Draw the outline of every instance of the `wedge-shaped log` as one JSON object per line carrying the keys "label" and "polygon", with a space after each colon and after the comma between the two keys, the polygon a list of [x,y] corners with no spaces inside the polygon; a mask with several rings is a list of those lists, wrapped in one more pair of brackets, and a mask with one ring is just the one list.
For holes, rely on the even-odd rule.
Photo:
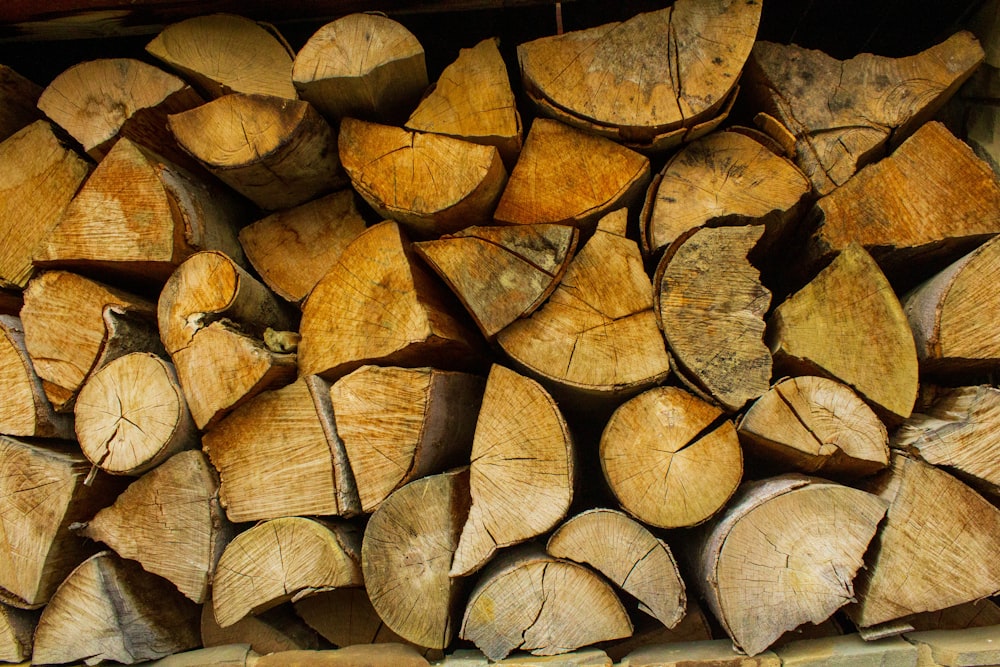
{"label": "wedge-shaped log", "polygon": [[242,262],[244,257],[236,235],[246,208],[227,189],[199,178],[123,137],[110,150],[68,206],[59,223],[32,255],[36,266],[65,268],[101,275],[104,280],[117,279],[120,283],[161,286],[184,259],[200,250],[219,250]]}
{"label": "wedge-shaped log", "polygon": [[551,556],[589,565],[605,576],[616,585],[639,600],[640,609],[654,617],[668,628],[675,628],[684,616],[686,605],[685,586],[669,546],[655,536],[643,525],[619,511],[607,509],[592,509],[577,515],[563,523],[548,540],[546,550]]}
{"label": "wedge-shaped log", "polygon": [[169,582],[146,572],[133,562],[120,559],[109,551],[103,551],[83,562],[66,578],[42,613],[36,630],[33,661],[43,664],[83,661],[95,663],[106,660],[127,664],[157,659],[200,646],[198,631],[198,607],[175,590]]}
{"label": "wedge-shaped log", "polygon": [[754,458],[771,461],[776,467],[844,479],[850,479],[867,476],[887,466],[889,461],[888,434],[885,426],[868,405],[850,388],[838,382],[814,375],[782,379],[750,406],[737,423],[737,431],[741,441]]}
{"label": "wedge-shaped log", "polygon": [[898,421],[910,416],[918,390],[918,360],[912,334],[901,305],[884,275],[869,254],[857,244],[851,244],[809,283],[774,310],[768,323],[768,342],[778,374],[828,376],[852,387],[883,417]]}
{"label": "wedge-shaped log", "polygon": [[281,209],[299,205],[346,184],[338,158],[336,133],[311,105],[305,102],[264,95],[231,94],[188,111],[168,116],[168,124],[180,145],[222,181],[264,209]]}
{"label": "wedge-shaped log", "polygon": [[191,80],[210,97],[216,98],[232,93],[262,94],[295,99],[296,92],[291,80],[293,54],[289,46],[273,30],[243,17],[226,14],[215,14],[191,18],[168,26],[144,47],[148,53]]}
{"label": "wedge-shaped log", "polygon": [[853,599],[852,579],[862,566],[866,549],[886,511],[887,503],[874,495],[816,478],[790,475],[745,484],[721,516],[705,527],[698,539],[691,543],[688,555],[696,575],[692,578],[718,620],[737,646],[750,655],[760,654],[785,632],[808,622],[819,624]]}
{"label": "wedge-shaped log", "polygon": [[638,392],[663,381],[671,370],[663,337],[658,327],[653,309],[652,285],[643,268],[641,255],[637,243],[625,237],[627,210],[621,209],[603,217],[596,232],[569,264],[561,281],[547,302],[529,318],[514,322],[497,335],[497,341],[517,365],[546,384],[561,399],[583,404],[593,402],[606,403]]}
{"label": "wedge-shaped log", "polygon": [[720,409],[675,387],[657,387],[649,390],[625,402],[612,414],[601,437],[599,454],[603,473],[612,491],[624,509],[644,523],[663,528],[692,526],[705,521],[722,507],[737,489],[743,474],[742,455],[735,429]]}
{"label": "wedge-shaped log", "polygon": [[354,192],[342,190],[296,207],[274,213],[240,230],[239,239],[247,258],[270,289],[283,298],[294,303],[302,303],[314,287],[336,263],[345,248],[366,229],[365,222],[357,209]]}
{"label": "wedge-shaped log", "polygon": [[1000,333],[981,314],[995,312],[1000,308],[1000,296],[994,286],[993,279],[1000,271],[1000,238],[995,238],[954,263],[904,297],[903,306],[912,328],[922,371],[941,375],[954,375],[984,370],[993,371],[1000,369]]}
{"label": "wedge-shaped log", "polygon": [[649,185],[650,169],[648,158],[614,142],[549,119],[538,119],[533,122],[520,157],[497,205],[495,217],[500,222],[515,224],[551,223],[571,225],[591,232],[600,219],[613,210],[636,205]]}
{"label": "wedge-shaped log", "polygon": [[295,57],[292,72],[293,83],[303,99],[311,103],[333,123],[348,116],[397,124],[413,109],[428,85],[424,49],[415,36],[401,24],[384,16],[370,13],[354,13],[324,25],[308,39]]}
{"label": "wedge-shaped log", "polygon": [[369,228],[347,247],[336,264],[317,285],[304,305],[300,329],[299,364],[301,374],[319,374],[333,380],[368,363],[405,366],[429,366],[457,369],[477,367],[480,340],[475,332],[449,312],[447,293],[413,255],[409,241],[395,222],[387,221]]}
{"label": "wedge-shaped log", "polygon": [[728,112],[739,76],[753,46],[761,13],[761,4],[755,0],[728,3],[720,0],[684,0],[661,10],[639,14],[622,23],[611,23],[579,31],[539,39],[518,46],[518,56],[526,92],[543,113],[647,150],[663,150],[695,137],[705,124]]}
{"label": "wedge-shaped log", "polygon": [[230,644],[232,645],[210,647],[180,652],[161,659],[155,662],[156,667],[251,667],[255,665],[259,655],[247,644]]}
{"label": "wedge-shaped log", "polygon": [[350,524],[327,522],[298,517],[288,517],[262,522],[235,537],[220,558],[213,586],[213,605],[217,623],[225,629],[249,614],[261,612],[287,601],[298,599],[320,590],[362,585],[362,576],[360,562],[361,536]]}
{"label": "wedge-shaped log", "polygon": [[496,203],[507,181],[507,174],[497,149],[442,135],[410,131],[400,128],[348,118],[341,122],[339,140],[340,160],[355,189],[379,214],[397,221],[418,237],[432,237],[457,231],[465,227],[490,222]]}
{"label": "wedge-shaped log", "polygon": [[72,66],[54,78],[38,98],[38,107],[45,115],[79,142],[88,155],[99,161],[105,157],[118,139],[124,137],[175,160],[185,159],[166,126],[166,115],[185,111],[204,103],[203,98],[181,79],[156,67],[132,58],[111,58],[86,61]]}
{"label": "wedge-shaped log", "polygon": [[485,39],[472,48],[460,50],[458,58],[444,69],[431,91],[425,96],[406,122],[405,127],[410,130],[447,135],[475,143],[495,146],[509,170],[515,163],[522,148],[522,128],[506,66],[498,48],[498,39]]}
{"label": "wedge-shaped log", "polygon": [[262,656],[253,660],[252,667],[354,667],[388,665],[395,667],[431,667],[429,663],[416,648],[403,644],[382,644],[374,646],[365,646],[359,645],[333,650],[311,651],[291,651]]}
{"label": "wedge-shaped log", "polygon": [[809,182],[798,168],[754,139],[736,132],[715,132],[688,145],[671,158],[651,184],[641,218],[643,248],[646,253],[653,253],[667,247],[691,229],[708,226],[763,224],[765,229],[764,243],[768,246],[785,235],[803,212],[803,203],[810,188]]}
{"label": "wedge-shaped log", "polygon": [[6,65],[0,65],[0,143],[21,129],[42,117],[41,113],[36,106],[38,98],[42,92],[42,88]]}
{"label": "wedge-shaped log", "polygon": [[468,463],[476,421],[483,393],[483,380],[475,375],[424,368],[410,369],[391,367],[365,366],[335,382],[329,390],[337,435],[343,444],[364,513],[373,512],[394,491],[415,479]]}
{"label": "wedge-shaped log", "polygon": [[365,588],[344,588],[319,592],[294,602],[295,612],[325,639],[338,647],[343,647],[361,644],[406,643],[403,639],[389,628],[376,611]]}
{"label": "wedge-shaped log", "polygon": [[975,156],[970,148],[936,121],[923,126],[888,157],[866,168],[831,194],[818,200],[811,216],[816,228],[809,240],[804,261],[810,266],[823,265],[850,243],[858,243],[867,248],[893,283],[913,285],[913,280],[972,249],[1000,231],[1000,187],[988,165]]}
{"label": "wedge-shaped log", "polygon": [[465,601],[463,581],[449,577],[449,570],[470,506],[469,468],[464,468],[419,479],[393,492],[372,515],[365,529],[361,561],[365,585],[374,608],[390,629],[415,645],[443,649],[450,645],[457,629],[459,614]]}
{"label": "wedge-shaped log", "polygon": [[983,599],[946,608],[942,610],[917,614],[900,619],[917,631],[936,630],[956,630],[977,627],[985,627],[1000,624],[1000,607],[990,599]]}
{"label": "wedge-shaped log", "polygon": [[16,436],[70,439],[74,437],[73,419],[69,415],[56,413],[48,399],[26,348],[22,323],[19,318],[9,315],[0,315],[0,394],[6,398],[0,404],[0,433]]}
{"label": "wedge-shaped log", "polygon": [[415,243],[414,248],[448,285],[469,312],[484,335],[491,339],[502,329],[519,318],[528,316],[545,301],[560,282],[576,249],[579,233],[574,227],[551,224],[491,227],[472,227],[436,240]]}
{"label": "wedge-shaped log", "polygon": [[239,644],[248,644],[253,651],[262,655],[281,651],[302,650],[316,650],[320,648],[320,636],[293,612],[292,604],[283,604],[256,615],[249,615],[225,628],[220,627],[216,621],[212,604],[210,600],[202,608],[200,631],[202,644],[206,647],[212,647]]}
{"label": "wedge-shaped log", "polygon": [[489,564],[472,590],[462,623],[461,637],[471,641],[492,661],[503,660],[512,650],[521,649],[542,656],[566,653],[587,645],[628,636],[634,629],[621,602],[610,585],[592,571],[582,565],[550,557],[536,547],[526,546],[505,553]]}
{"label": "wedge-shaped log", "polygon": [[231,521],[240,522],[299,515],[352,515],[361,510],[348,462],[333,419],[329,386],[316,376],[303,376],[293,383],[278,390],[263,392],[236,410],[203,436],[203,446],[221,477],[220,499]]}
{"label": "wedge-shaped log", "polygon": [[25,662],[31,658],[34,633],[38,620],[39,613],[13,607],[0,603],[0,661],[15,663]]}
{"label": "wedge-shaped log", "polygon": [[201,451],[186,451],[177,454],[133,483],[108,507],[97,513],[82,530],[82,535],[107,545],[122,557],[137,561],[147,571],[167,579],[183,594],[197,604],[205,603],[218,560],[235,531],[226,518],[220,505],[218,476]]}
{"label": "wedge-shaped log", "polygon": [[675,361],[675,373],[699,391],[703,392],[730,411],[740,410],[747,402],[760,396],[768,389],[772,368],[771,354],[764,342],[764,316],[770,306],[771,294],[761,283],[759,271],[749,262],[748,256],[765,231],[761,225],[696,229],[679,238],[661,258],[654,279],[654,297],[657,319]]}
{"label": "wedge-shaped log", "polygon": [[696,598],[687,599],[686,611],[680,622],[673,628],[667,628],[659,621],[650,616],[636,618],[634,631],[631,637],[606,643],[600,645],[613,661],[620,662],[628,655],[641,648],[683,642],[697,642],[713,639],[711,627]]}
{"label": "wedge-shaped log", "polygon": [[864,487],[890,504],[884,524],[856,584],[858,603],[847,608],[847,615],[860,627],[869,627],[915,613],[937,610],[993,595],[1000,589],[1000,568],[995,555],[1000,547],[1000,511],[964,484],[942,470],[895,453],[889,469],[866,482]]}
{"label": "wedge-shaped log", "polygon": [[891,446],[906,451],[934,465],[946,468],[972,485],[995,497],[1000,497],[1000,389],[985,385],[944,389],[928,408],[912,415],[892,436]]}
{"label": "wedge-shaped log", "polygon": [[239,324],[246,332],[261,339],[266,328],[282,331],[293,329],[294,324],[285,307],[270,291],[223,252],[209,251],[194,254],[181,264],[164,286],[157,303],[157,319],[161,338],[166,351],[172,355],[191,343],[196,333],[213,322],[223,319]]}
{"label": "wedge-shaped log", "polygon": [[64,271],[48,271],[34,278],[24,292],[24,306],[21,311],[26,347],[48,398],[57,411],[71,411],[77,394],[89,375],[113,359],[133,351],[149,351],[157,348],[154,305],[141,298]]}
{"label": "wedge-shaped log", "polygon": [[31,259],[38,246],[58,223],[69,203],[91,170],[88,162],[59,141],[48,121],[38,120],[25,127],[0,143],[0,230],[6,240],[0,249],[0,288],[24,288],[34,273]]}
{"label": "wedge-shaped log", "polygon": [[916,55],[897,59],[863,54],[846,61],[839,61],[819,51],[761,41],[755,44],[746,67],[745,85],[759,108],[784,125],[794,138],[795,159],[820,195],[825,195],[842,185],[862,166],[882,157],[888,148],[897,146],[935,114],[983,60],[984,53],[972,33],[962,32]]}
{"label": "wedge-shaped log", "polygon": [[554,528],[564,517],[572,500],[575,476],[575,454],[568,427],[556,404],[539,384],[502,366],[494,365],[489,374],[473,441],[470,485],[472,504],[451,568],[451,576],[465,576],[481,568],[499,548],[520,543]]}
{"label": "wedge-shaped log", "polygon": [[96,466],[112,474],[139,475],[159,465],[178,452],[199,446],[198,434],[172,364],[151,353],[135,352],[115,359],[91,375],[80,391],[74,407],[76,435],[85,456]]}

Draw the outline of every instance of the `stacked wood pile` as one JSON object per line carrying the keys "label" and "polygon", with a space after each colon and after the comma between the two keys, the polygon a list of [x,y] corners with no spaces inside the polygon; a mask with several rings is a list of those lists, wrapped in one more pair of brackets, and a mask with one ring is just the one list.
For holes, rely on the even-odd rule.
{"label": "stacked wood pile", "polygon": [[[679,0],[661,10],[517,45],[517,70],[510,71],[494,39],[467,47],[436,77],[428,76],[423,47],[402,24],[380,15],[351,14],[322,27],[296,53],[274,31],[235,15],[210,15],[170,25],[147,45],[147,57],[83,61],[41,88],[5,68],[0,89],[0,281],[4,289],[0,334],[0,661],[136,663],[202,647],[247,642],[256,653],[375,643],[405,644],[426,657],[473,645],[494,661],[520,650],[549,656],[596,644],[617,656],[645,643],[726,637],[750,656],[791,637],[861,630],[865,637],[1000,622],[1000,610],[986,598],[1000,592],[1000,390],[993,384],[999,364],[1000,185],[990,167],[934,116],[985,59],[977,38],[964,31],[907,58],[862,55],[842,62],[820,52],[756,40],[760,1]],[[217,664],[246,664],[247,651],[217,654]]]}

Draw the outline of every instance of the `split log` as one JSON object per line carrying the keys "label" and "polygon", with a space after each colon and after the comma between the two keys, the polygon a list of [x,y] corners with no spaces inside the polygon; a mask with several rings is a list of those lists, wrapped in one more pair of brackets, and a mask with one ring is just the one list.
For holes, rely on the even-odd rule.
{"label": "split log", "polygon": [[381,644],[376,646],[358,645],[335,650],[313,651],[297,651],[283,652],[262,656],[253,660],[248,667],[381,667],[385,666],[400,667],[430,667],[430,663],[414,647],[401,644]]}
{"label": "split log", "polygon": [[36,107],[38,98],[42,92],[42,88],[6,65],[0,65],[0,143],[12,135],[33,122],[42,118],[42,114]]}
{"label": "split log", "polygon": [[886,278],[869,254],[857,244],[851,244],[808,284],[777,307],[768,322],[768,343],[773,355],[776,374],[782,375],[818,375],[830,377],[849,386],[870,403],[881,417],[897,421],[909,417],[916,398],[918,386],[918,362],[912,334],[901,306]]}
{"label": "split log", "polygon": [[953,376],[982,370],[993,371],[1000,370],[1000,334],[982,314],[996,312],[1000,306],[1000,297],[992,280],[1000,271],[1000,238],[994,238],[951,265],[943,271],[905,296],[902,301],[915,339],[922,372]]}
{"label": "split log", "polygon": [[759,272],[747,258],[765,231],[761,226],[743,227],[698,228],[678,238],[661,258],[654,279],[654,299],[658,323],[672,353],[675,373],[687,384],[706,394],[729,411],[735,412],[768,390],[772,370],[771,354],[763,340],[765,328],[764,316],[770,306],[771,294],[761,283]]}
{"label": "split log", "polygon": [[33,278],[25,291],[21,317],[25,335],[25,344],[47,396],[56,411],[70,411],[77,394],[89,375],[113,359],[133,351],[155,350],[157,345],[154,316],[155,306],[143,299],[68,272],[51,270]]}
{"label": "split log", "polygon": [[183,260],[199,250],[219,250],[242,262],[242,251],[237,239],[237,229],[246,208],[227,189],[202,180],[123,137],[110,150],[68,206],[59,223],[32,255],[36,266],[63,268],[101,276],[104,280],[116,279],[125,284],[151,285],[159,289]]}
{"label": "split log", "polygon": [[529,546],[510,551],[494,560],[481,575],[471,594],[462,623],[461,638],[472,641],[491,661],[503,660],[512,650],[521,649],[541,656],[565,653],[593,643],[629,636],[634,628],[623,606],[611,586],[590,570],[578,564],[553,558]]}
{"label": "split log", "polygon": [[177,454],[130,485],[111,506],[101,510],[82,529],[82,535],[107,545],[122,557],[137,561],[144,569],[169,581],[185,596],[198,604],[204,603],[220,556],[235,532],[227,520],[219,503],[219,485],[218,476],[200,451],[186,451]]}
{"label": "split log", "polygon": [[649,616],[637,619],[632,637],[600,644],[610,659],[616,663],[621,662],[625,656],[642,647],[684,642],[698,642],[712,639],[712,631],[707,618],[695,598],[687,599],[685,614],[677,625],[672,628],[666,628],[663,624]]}
{"label": "split log", "polygon": [[988,385],[945,389],[929,408],[913,415],[892,435],[891,446],[919,457],[930,464],[945,467],[971,485],[996,498],[1000,498],[1000,396],[1000,389]]}
{"label": "split log", "polygon": [[340,160],[355,189],[380,215],[397,221],[418,237],[432,237],[457,231],[467,226],[488,223],[507,180],[507,174],[497,149],[442,135],[410,131],[395,127],[347,118],[340,125],[339,146]]}
{"label": "split log", "polygon": [[279,651],[302,650],[316,650],[320,648],[320,637],[301,619],[296,616],[290,605],[282,605],[257,615],[246,616],[239,621],[225,628],[220,627],[216,621],[212,604],[210,600],[202,608],[200,629],[202,645],[206,647],[213,647],[236,644],[248,644],[253,651],[262,655]]}
{"label": "split log", "polygon": [[346,248],[337,263],[317,285],[304,305],[298,359],[301,374],[318,374],[333,380],[368,363],[405,366],[430,366],[459,370],[479,367],[480,338],[467,325],[450,314],[447,293],[413,255],[410,244],[397,223],[386,221],[368,229]]}
{"label": "split log", "polygon": [[628,211],[621,209],[603,217],[597,231],[572,260],[560,283],[546,303],[529,318],[515,322],[497,334],[497,340],[504,351],[520,368],[543,381],[560,400],[578,403],[606,403],[631,395],[662,382],[671,370],[663,336],[658,327],[653,309],[652,283],[644,270],[640,250],[635,242],[625,237]]}
{"label": "split log", "polygon": [[941,630],[956,630],[977,627],[986,627],[1000,624],[1000,607],[990,599],[984,599],[958,605],[934,612],[925,612],[900,619],[916,631]]}
{"label": "split log", "polygon": [[23,326],[19,318],[8,315],[0,315],[0,394],[5,400],[0,401],[0,433],[17,436],[68,439],[74,438],[73,418],[69,415],[56,413],[48,399],[25,346]]}
{"label": "split log", "polygon": [[991,169],[940,123],[931,122],[922,127],[888,157],[866,168],[831,194],[818,200],[811,214],[811,222],[815,227],[802,260],[809,267],[822,266],[850,243],[860,243],[870,252],[894,284],[907,285],[975,247],[1000,231],[1000,188]]}
{"label": "split log", "polygon": [[360,644],[404,643],[404,640],[388,627],[377,613],[365,588],[343,588],[330,591],[322,591],[296,601],[294,607],[297,614],[324,638],[337,647],[343,647]]}
{"label": "split log", "polygon": [[361,537],[350,524],[326,522],[291,516],[263,522],[236,536],[223,553],[219,561],[213,587],[213,605],[216,621],[223,628],[230,626],[249,614],[262,612],[289,600],[294,601],[314,592],[330,588],[362,585],[362,577],[360,563]]}
{"label": "split log", "polygon": [[592,232],[600,219],[616,209],[633,206],[640,201],[649,183],[650,167],[648,158],[605,138],[597,136],[552,120],[541,118],[532,123],[521,155],[501,196],[494,215],[498,222],[513,224],[555,223],[575,226],[588,233]]}
{"label": "split log", "polygon": [[483,380],[477,376],[428,368],[410,369],[366,365],[332,384],[329,393],[337,434],[343,445],[357,489],[362,512],[371,513],[394,491],[413,480],[468,463],[476,421],[483,392]]}
{"label": "split log", "polygon": [[754,459],[768,460],[781,467],[805,473],[848,479],[864,477],[886,467],[889,461],[888,434],[885,426],[863,400],[847,386],[829,379],[813,376],[782,379],[750,406],[737,423],[737,431],[741,441]]}
{"label": "split log", "polygon": [[89,173],[90,165],[75,152],[62,144],[47,121],[39,120],[25,127],[0,143],[0,230],[5,241],[0,252],[0,287],[17,289],[24,288],[34,273],[31,259],[37,247],[57,224],[74,195]]}
{"label": "split log", "polygon": [[863,53],[847,61],[839,61],[819,51],[761,41],[755,45],[747,63],[745,85],[757,108],[769,114],[794,136],[796,161],[811,181],[816,192],[824,196],[842,185],[861,167],[882,157],[888,148],[897,146],[935,114],[983,60],[984,54],[976,39],[969,32],[959,32],[942,43],[913,56],[895,59]]}
{"label": "split log", "polygon": [[576,458],[568,427],[557,405],[539,384],[499,365],[494,365],[489,374],[477,423],[471,456],[470,488],[472,504],[451,568],[451,577],[466,576],[480,569],[498,549],[520,543],[553,529],[564,517],[571,503],[574,489]]}
{"label": "split log", "polygon": [[449,571],[470,506],[469,471],[467,467],[413,481],[392,493],[372,515],[365,529],[361,558],[364,582],[374,609],[390,629],[408,641],[423,647],[443,649],[450,645],[455,635],[458,615],[465,602],[463,581],[449,577]]}
{"label": "split log", "polygon": [[735,131],[714,132],[688,145],[670,159],[650,187],[641,218],[641,235],[644,252],[651,254],[667,247],[690,230],[701,227],[760,224],[765,228],[763,242],[769,247],[778,239],[784,238],[801,215],[810,185],[804,175],[789,161],[775,154],[759,142]]}
{"label": "split log", "polygon": [[281,209],[299,205],[346,184],[338,158],[336,133],[322,117],[306,102],[262,95],[230,94],[201,106],[168,117],[168,125],[181,146],[222,181],[264,209]]}
{"label": "split log", "polygon": [[216,251],[206,251],[193,255],[182,263],[163,287],[157,305],[157,317],[161,339],[166,350],[171,356],[191,343],[196,333],[213,322],[224,318],[238,324],[250,334],[262,339],[264,329],[289,330],[294,328],[293,321],[283,304],[262,284],[241,268],[226,254]]}
{"label": "split log", "polygon": [[291,78],[293,53],[290,48],[272,28],[239,16],[224,14],[215,14],[191,18],[168,26],[146,45],[146,52],[191,80],[210,97],[217,98],[232,93],[263,94],[295,99],[296,93]]}
{"label": "split log", "polygon": [[360,511],[360,506],[352,475],[334,422],[328,385],[317,376],[304,376],[282,389],[261,393],[231,414],[203,436],[203,447],[221,478],[220,500],[231,521],[240,522],[299,515],[353,515]]}
{"label": "split log", "polygon": [[198,331],[190,343],[172,355],[179,381],[196,427],[202,430],[211,428],[232,411],[263,391],[275,389],[293,382],[296,374],[296,359],[294,354],[273,352],[263,342],[246,334],[226,321],[217,321]]}
{"label": "split log", "polygon": [[367,13],[353,13],[323,26],[307,40],[295,58],[292,70],[292,80],[300,95],[332,122],[348,117],[394,123],[402,121],[418,101],[429,84],[423,47],[412,33],[399,23],[382,15]]}
{"label": "split log", "polygon": [[685,586],[669,546],[641,524],[618,511],[607,509],[596,509],[583,512],[566,521],[551,535],[545,549],[551,556],[589,565],[639,601],[639,608],[659,621],[668,628],[676,628],[685,614],[686,600]]}
{"label": "split log", "polygon": [[43,611],[36,630],[33,661],[39,664],[85,661],[95,663],[106,660],[129,664],[160,658],[199,646],[197,606],[177,592],[167,581],[146,572],[133,562],[120,559],[106,550],[86,560],[67,577]]}
{"label": "split log", "polygon": [[335,264],[346,247],[365,230],[365,222],[358,211],[353,191],[342,190],[290,209],[274,213],[240,230],[239,239],[247,258],[270,289],[283,298],[294,303],[302,303],[318,282]]}
{"label": "split log", "polygon": [[198,649],[176,653],[151,663],[154,667],[251,667],[258,654],[247,644],[233,644],[229,645]]}
{"label": "split log", "polygon": [[601,437],[599,455],[605,479],[623,508],[644,523],[663,528],[692,526],[705,521],[719,510],[735,492],[743,473],[742,454],[734,426],[718,408],[674,387],[659,387],[647,391],[622,404],[611,416]]}
{"label": "split log", "polygon": [[101,161],[120,137],[126,137],[132,141],[176,161],[186,159],[166,127],[166,115],[193,109],[205,101],[181,79],[156,67],[132,58],[114,58],[86,61],[70,67],[54,78],[38,98],[38,107],[50,119],[78,141],[88,155],[97,161]]}
{"label": "split log", "polygon": [[579,233],[575,228],[563,225],[533,224],[525,225],[489,227],[470,227],[455,234],[444,236],[436,240],[415,243],[413,247],[458,297],[485,336],[490,340],[502,329],[519,318],[529,316],[547,299],[562,279],[576,249]]}
{"label": "split log", "polygon": [[518,56],[526,92],[542,113],[646,150],[665,150],[712,130],[726,115],[736,92],[738,78],[753,46],[761,14],[761,4],[755,0],[727,4],[718,0],[684,0],[661,10],[639,14],[626,21],[539,39],[518,46]]}
{"label": "split log", "polygon": [[474,48],[460,49],[458,58],[443,70],[438,80],[406,121],[405,126],[409,130],[447,135],[475,143],[496,146],[508,170],[515,165],[522,146],[522,128],[506,66],[499,50],[498,40],[494,38],[481,41]]}
{"label": "split log", "polygon": [[31,657],[34,633],[38,620],[38,613],[20,609],[0,603],[0,661],[18,663],[25,662]]}
{"label": "split log", "polygon": [[687,554],[695,574],[692,580],[735,645],[750,655],[760,654],[785,632],[808,622],[819,624],[853,599],[852,579],[863,564],[866,549],[886,511],[887,502],[868,493],[815,478],[787,475],[744,485],[722,515],[706,527]]}
{"label": "split log", "polygon": [[74,410],[76,435],[85,456],[96,466],[109,473],[137,476],[159,465],[178,452],[199,446],[198,434],[172,364],[151,353],[131,353],[116,359],[90,375],[78,394]]}
{"label": "split log", "polygon": [[858,603],[847,608],[846,613],[857,626],[866,628],[911,614],[937,610],[996,594],[1000,589],[1000,572],[996,558],[1000,544],[1000,511],[964,484],[943,471],[924,463],[894,453],[889,469],[866,482],[863,487],[888,502],[889,508],[866,564],[856,583]]}

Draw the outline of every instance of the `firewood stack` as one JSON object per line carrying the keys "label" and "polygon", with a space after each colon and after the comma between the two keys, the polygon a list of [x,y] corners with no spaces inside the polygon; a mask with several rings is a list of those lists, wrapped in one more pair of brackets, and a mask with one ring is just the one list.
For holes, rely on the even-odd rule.
{"label": "firewood stack", "polygon": [[985,58],[977,39],[965,31],[908,58],[860,55],[845,61],[794,46],[758,41],[759,1],[681,0],[659,11],[517,45],[518,71],[509,71],[495,39],[470,44],[432,81],[421,44],[401,23],[358,13],[323,26],[296,54],[278,34],[240,16],[211,15],[170,25],[147,45],[148,57],[80,62],[40,89],[10,70],[0,71],[0,282],[5,290],[0,328],[0,661],[136,663],[198,648],[246,642],[254,649],[201,660],[248,665],[269,652],[387,642],[386,655],[433,657],[472,645],[494,661],[520,650],[549,656],[596,644],[613,653],[645,643],[729,637],[738,650],[756,656],[800,628],[875,636],[1000,619],[988,597],[1000,592],[1000,390],[991,384],[999,367],[1000,186],[989,166],[934,116]]}

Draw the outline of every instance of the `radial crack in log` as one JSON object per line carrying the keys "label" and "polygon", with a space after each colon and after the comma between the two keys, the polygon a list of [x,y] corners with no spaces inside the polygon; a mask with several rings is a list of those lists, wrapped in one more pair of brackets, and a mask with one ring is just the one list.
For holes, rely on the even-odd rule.
{"label": "radial crack in log", "polygon": [[742,69],[753,46],[761,13],[761,3],[756,0],[725,2],[721,0],[681,0],[664,9],[637,15],[627,21],[538,39],[518,46],[518,56],[525,88],[543,113],[642,148],[664,150],[681,142],[689,131],[726,113]]}
{"label": "radial crack in log", "polygon": [[494,560],[481,575],[470,596],[461,628],[461,637],[472,641],[490,660],[500,661],[515,649],[522,649],[540,656],[564,654],[589,644],[625,637],[632,633],[633,625],[613,589],[600,577],[584,566],[550,557],[528,545],[506,553]]}
{"label": "radial crack in log", "polygon": [[25,345],[23,327],[19,318],[9,315],[0,315],[0,395],[5,398],[0,404],[0,433],[16,436],[70,439],[74,437],[73,418],[67,414],[56,413],[46,395]]}
{"label": "radial crack in log", "polygon": [[236,536],[223,553],[219,561],[213,587],[213,604],[216,620],[221,627],[228,627],[249,614],[261,612],[287,601],[299,599],[314,592],[332,588],[362,585],[362,576],[360,563],[361,537],[353,526],[344,522],[326,522],[298,517],[290,517],[265,521]]}
{"label": "radial crack in log", "polygon": [[371,13],[353,13],[322,26],[309,38],[295,57],[292,72],[293,81],[302,98],[312,104],[333,123],[347,117],[394,123],[401,121],[414,107],[428,85],[428,79],[423,48],[415,36],[401,24],[385,16]]}
{"label": "radial crack in log", "polygon": [[886,428],[869,406],[846,385],[813,375],[781,380],[750,406],[738,422],[737,430],[741,440],[752,455],[801,472],[850,479],[867,476],[887,466],[889,461],[888,436]]}
{"label": "radial crack in log", "polygon": [[842,185],[861,167],[883,156],[888,147],[898,145],[936,113],[984,59],[984,53],[972,33],[960,32],[941,43],[913,56],[895,59],[866,54],[842,62],[819,51],[761,41],[755,44],[747,65],[744,85],[759,107],[786,127],[795,138],[795,158],[819,194],[825,195]]}
{"label": "radial crack in log", "polygon": [[414,249],[441,277],[459,298],[486,337],[492,339],[499,331],[519,318],[529,316],[547,299],[562,279],[576,249],[579,232],[573,227],[551,224],[493,227],[472,227],[436,240],[414,243]]}
{"label": "radial crack in log", "polygon": [[639,600],[640,609],[659,620],[667,629],[676,627],[685,614],[686,601],[685,586],[669,546],[650,532],[641,524],[623,513],[608,509],[596,509],[583,512],[564,522],[547,541],[546,551],[554,557],[590,565],[618,586]]}
{"label": "radial crack in log", "polygon": [[494,365],[489,374],[476,428],[472,450],[470,487],[472,503],[451,567],[451,576],[465,576],[481,568],[499,548],[520,543],[550,530],[565,516],[573,496],[575,473],[575,453],[567,425],[554,401],[537,383],[499,365]]}
{"label": "radial crack in log", "polygon": [[507,181],[507,174],[497,149],[442,135],[410,131],[395,127],[348,118],[341,122],[339,140],[340,159],[355,189],[379,214],[397,221],[415,235],[426,238],[457,231],[468,226],[491,222],[493,211]]}
{"label": "radial crack in log", "polygon": [[886,512],[887,502],[873,495],[816,478],[790,475],[744,484],[722,515],[706,526],[686,554],[695,574],[693,581],[736,646],[752,656],[763,652],[785,632],[808,622],[819,624],[853,599],[852,579],[863,564],[866,550]]}
{"label": "radial crack in log", "polygon": [[644,270],[638,245],[624,236],[628,212],[622,209],[603,217],[596,232],[569,264],[561,282],[547,302],[529,318],[516,321],[497,335],[497,341],[517,365],[544,382],[562,400],[579,403],[606,402],[636,393],[662,381],[671,372],[665,344],[653,311],[652,285]]}
{"label": "radial crack in log", "polygon": [[735,412],[767,390],[772,372],[771,355],[763,340],[765,326],[763,317],[770,305],[771,293],[761,284],[759,272],[746,258],[764,233],[763,226],[696,229],[679,238],[663,256],[656,270],[654,299],[658,322],[673,354],[678,374],[730,411]]}
{"label": "radial crack in log", "polygon": [[719,510],[736,490],[743,473],[742,456],[735,428],[719,409],[677,388],[661,387],[648,390],[624,403],[612,415],[601,437],[599,455],[605,479],[624,509],[644,523],[663,528],[691,526],[703,522]]}
{"label": "radial crack in log", "polygon": [[190,79],[209,96],[216,98],[232,93],[263,94],[292,99],[297,97],[291,77],[293,55],[291,49],[271,28],[242,17],[229,14],[214,14],[192,18],[167,26],[145,47],[148,53]]}

